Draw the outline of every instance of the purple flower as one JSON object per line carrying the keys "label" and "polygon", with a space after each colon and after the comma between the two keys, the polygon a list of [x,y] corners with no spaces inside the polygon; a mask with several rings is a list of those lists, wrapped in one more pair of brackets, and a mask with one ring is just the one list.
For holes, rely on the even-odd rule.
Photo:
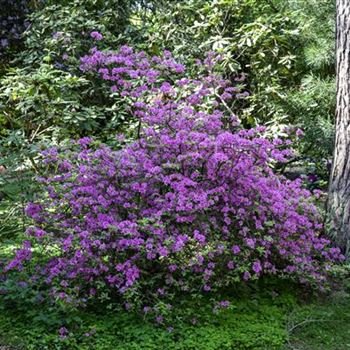
{"label": "purple flower", "polygon": [[230,305],[231,304],[230,301],[226,300],[221,301],[219,302],[219,306],[223,308],[228,308]]}
{"label": "purple flower", "polygon": [[61,327],[58,331],[60,338],[63,339],[67,338],[67,336],[69,332],[68,332],[67,328],[63,327]]}
{"label": "purple flower", "polygon": [[33,217],[38,214],[42,211],[42,206],[37,204],[31,203],[29,203],[26,208],[25,211],[27,216]]}
{"label": "purple flower", "polygon": [[304,132],[300,129],[297,129],[296,131],[296,135],[297,137],[301,137],[304,136]]}
{"label": "purple flower", "polygon": [[260,261],[256,261],[254,262],[252,267],[254,272],[256,273],[254,274],[258,274],[262,271],[262,267]]}
{"label": "purple flower", "polygon": [[168,93],[171,92],[172,88],[170,84],[171,83],[166,82],[162,84],[160,90],[160,91],[164,93]]}
{"label": "purple flower", "polygon": [[92,38],[97,41],[103,40],[103,35],[97,31],[94,31],[90,33],[91,38]]}
{"label": "purple flower", "polygon": [[86,137],[82,138],[78,140],[78,144],[82,146],[86,146],[90,144],[92,141],[93,140],[89,137]]}
{"label": "purple flower", "polygon": [[164,321],[163,316],[159,315],[155,317],[157,318],[155,319],[157,323],[163,323],[163,319]]}
{"label": "purple flower", "polygon": [[19,287],[24,288],[28,286],[28,283],[24,281],[19,281],[18,284]]}
{"label": "purple flower", "polygon": [[255,247],[255,240],[250,238],[249,238],[245,240],[246,244],[249,248],[254,249]]}
{"label": "purple flower", "polygon": [[241,250],[239,246],[236,245],[232,247],[232,251],[234,254],[238,254]]}
{"label": "purple flower", "polygon": [[169,271],[173,272],[177,270],[177,265],[173,264],[172,264],[170,265],[169,266]]}
{"label": "purple flower", "polygon": [[198,230],[195,230],[194,233],[193,238],[194,236],[194,239],[198,241],[198,242],[202,244],[205,243],[206,238],[205,237],[204,235],[200,234]]}
{"label": "purple flower", "polygon": [[143,312],[146,314],[150,312],[152,310],[151,307],[147,306],[146,305],[143,309]]}
{"label": "purple flower", "polygon": [[163,288],[158,288],[157,291],[158,295],[163,296],[165,295],[165,292]]}
{"label": "purple flower", "polygon": [[243,275],[243,280],[246,281],[250,279],[251,278],[251,274],[249,272],[245,271]]}
{"label": "purple flower", "polygon": [[207,292],[211,290],[211,287],[208,285],[204,285],[203,290]]}
{"label": "purple flower", "polygon": [[233,270],[235,267],[235,265],[233,261],[229,261],[227,265],[228,269]]}

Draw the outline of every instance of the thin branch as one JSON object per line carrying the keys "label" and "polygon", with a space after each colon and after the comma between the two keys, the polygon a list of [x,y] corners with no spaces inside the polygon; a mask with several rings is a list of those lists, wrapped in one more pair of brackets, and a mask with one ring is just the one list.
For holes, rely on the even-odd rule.
{"label": "thin branch", "polygon": [[319,319],[307,319],[295,325],[289,329],[288,330],[289,333],[292,333],[295,329],[300,327],[304,325],[309,323],[322,322],[330,322],[329,320]]}
{"label": "thin branch", "polygon": [[236,116],[238,120],[238,122],[241,122],[236,115],[232,110],[222,98],[219,94],[215,93],[215,96],[220,99],[220,101],[224,106],[230,114]]}

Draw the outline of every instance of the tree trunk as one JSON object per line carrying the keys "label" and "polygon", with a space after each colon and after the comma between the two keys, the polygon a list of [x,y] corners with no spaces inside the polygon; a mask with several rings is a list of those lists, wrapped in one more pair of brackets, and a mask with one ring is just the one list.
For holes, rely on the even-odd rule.
{"label": "tree trunk", "polygon": [[336,48],[337,90],[336,125],[336,131],[334,155],[330,179],[329,192],[327,207],[329,222],[329,230],[335,234],[336,241],[347,256],[350,251],[350,0],[337,0]]}

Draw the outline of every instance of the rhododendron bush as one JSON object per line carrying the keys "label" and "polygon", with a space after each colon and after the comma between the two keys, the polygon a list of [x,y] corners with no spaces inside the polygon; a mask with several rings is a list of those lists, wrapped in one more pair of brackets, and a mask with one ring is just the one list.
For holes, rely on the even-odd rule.
{"label": "rhododendron bush", "polygon": [[254,280],[267,273],[319,286],[323,284],[332,265],[342,258],[337,248],[331,248],[329,240],[320,236],[321,220],[310,193],[302,187],[301,181],[291,181],[273,172],[272,165],[288,160],[292,153],[288,148],[289,140],[267,138],[262,127],[249,130],[242,129],[236,117],[231,114],[228,100],[243,98],[245,93],[215,72],[215,58],[210,55],[204,62],[198,62],[198,76],[194,79],[189,77],[184,66],[176,62],[168,51],[163,56],[150,58],[142,52],[134,52],[130,47],[122,47],[117,53],[94,50],[81,60],[81,69],[90,74],[99,74],[116,94],[125,98],[125,107],[137,124],[133,142],[125,142],[120,135],[118,139],[120,147],[112,149],[89,138],[73,141],[68,145],[43,151],[43,156],[49,175],[39,179],[43,187],[43,193],[36,203],[29,204],[27,211],[34,224],[27,231],[29,237],[6,269],[23,268],[32,255],[33,247],[41,247],[46,253],[46,259],[36,267],[36,276],[43,276],[52,289],[52,294],[66,301],[82,302],[90,298],[98,298],[106,291],[129,306],[133,304],[146,309],[155,300],[168,300],[179,293],[207,293],[241,281]]}

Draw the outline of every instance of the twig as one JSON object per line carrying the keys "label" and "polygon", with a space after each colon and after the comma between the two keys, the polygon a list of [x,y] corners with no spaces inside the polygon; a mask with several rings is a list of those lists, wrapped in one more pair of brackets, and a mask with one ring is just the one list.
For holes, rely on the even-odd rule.
{"label": "twig", "polygon": [[224,106],[230,113],[232,115],[236,116],[238,120],[239,124],[241,121],[232,110],[222,98],[219,94],[215,93],[215,96],[220,99],[221,102]]}
{"label": "twig", "polygon": [[329,322],[329,320],[319,319],[307,319],[293,326],[292,328],[288,329],[288,332],[291,333],[297,328],[298,328],[304,325],[304,324],[316,322]]}

